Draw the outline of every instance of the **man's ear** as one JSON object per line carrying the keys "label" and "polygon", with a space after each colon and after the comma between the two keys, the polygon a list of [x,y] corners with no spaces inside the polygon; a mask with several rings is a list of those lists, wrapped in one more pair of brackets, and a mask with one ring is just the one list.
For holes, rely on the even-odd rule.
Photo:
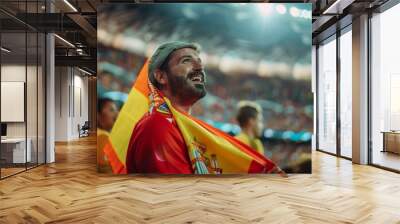
{"label": "man's ear", "polygon": [[167,75],[166,72],[163,71],[159,69],[156,69],[154,73],[154,76],[158,83],[162,85],[164,85],[168,83]]}

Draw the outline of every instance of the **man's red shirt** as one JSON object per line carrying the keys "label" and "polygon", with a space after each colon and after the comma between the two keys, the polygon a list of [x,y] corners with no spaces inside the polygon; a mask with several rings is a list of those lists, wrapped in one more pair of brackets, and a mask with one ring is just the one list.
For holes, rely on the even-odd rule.
{"label": "man's red shirt", "polygon": [[193,172],[190,160],[184,139],[180,132],[176,123],[169,115],[154,110],[151,114],[146,114],[137,124],[132,134],[128,148],[126,160],[127,173],[150,173],[173,174],[192,174]]}

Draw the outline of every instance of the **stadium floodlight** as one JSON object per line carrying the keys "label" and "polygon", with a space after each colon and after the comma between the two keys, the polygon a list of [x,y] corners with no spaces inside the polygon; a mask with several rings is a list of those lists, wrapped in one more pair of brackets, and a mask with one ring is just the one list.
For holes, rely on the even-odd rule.
{"label": "stadium floodlight", "polygon": [[280,14],[285,14],[287,10],[285,5],[283,4],[278,4],[276,7],[276,11]]}
{"label": "stadium floodlight", "polygon": [[268,3],[261,3],[257,5],[260,12],[262,16],[268,16],[271,12],[271,5]]}
{"label": "stadium floodlight", "polygon": [[300,10],[296,7],[291,7],[289,11],[290,11],[290,14],[294,17],[299,17],[300,15]]}

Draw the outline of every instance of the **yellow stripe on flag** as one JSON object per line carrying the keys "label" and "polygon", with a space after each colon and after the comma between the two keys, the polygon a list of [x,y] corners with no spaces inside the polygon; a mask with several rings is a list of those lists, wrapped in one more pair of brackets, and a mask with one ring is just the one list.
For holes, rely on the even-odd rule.
{"label": "yellow stripe on flag", "polygon": [[148,110],[149,104],[149,99],[145,96],[134,87],[128,97],[128,98],[120,112],[118,117],[114,125],[110,135],[112,145],[120,161],[125,165],[125,161],[128,147],[132,132],[136,124]]}
{"label": "yellow stripe on flag", "polygon": [[135,82],[134,86],[131,90],[126,101],[120,111],[116,121],[111,131],[110,136],[110,140],[111,144],[106,148],[105,152],[108,156],[114,173],[123,173],[125,169],[126,156],[131,136],[135,126],[139,120],[143,117],[144,114],[148,112],[149,106],[149,100],[148,95],[149,91],[147,86],[147,82],[148,60],[143,66]]}

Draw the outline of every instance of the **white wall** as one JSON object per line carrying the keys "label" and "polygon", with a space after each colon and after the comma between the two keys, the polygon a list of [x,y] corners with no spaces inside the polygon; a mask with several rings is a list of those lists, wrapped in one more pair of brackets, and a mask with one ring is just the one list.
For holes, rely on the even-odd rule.
{"label": "white wall", "polygon": [[[13,65],[2,65],[1,68],[1,81],[16,81],[25,82],[25,65],[20,65],[17,64]],[[7,137],[25,137],[25,123],[23,122],[15,122],[10,123],[7,123]],[[6,110],[6,108],[1,108],[1,110]]]}
{"label": "white wall", "polygon": [[21,65],[16,64],[12,65],[2,65],[1,68],[1,81],[20,81],[25,82],[25,65]]}
{"label": "white wall", "polygon": [[79,73],[79,75],[75,75],[77,70],[75,70],[74,81],[73,86],[74,84],[74,103],[72,125],[73,129],[72,130],[72,134],[73,136],[77,136],[79,135],[78,130],[77,128],[78,124],[83,125],[85,121],[88,121],[88,80],[87,76],[84,77],[80,75],[83,73]]}
{"label": "white wall", "polygon": [[[30,146],[32,153],[32,161],[36,163],[36,158],[39,158],[39,163],[44,163],[44,150],[45,145],[44,138],[44,127],[45,123],[44,118],[44,92],[43,85],[44,87],[42,69],[39,65],[38,71],[36,66],[27,66],[19,64],[3,64],[1,67],[1,82],[22,82],[26,83],[26,108],[24,103],[22,110],[24,114],[26,109],[27,120],[22,122],[7,122],[7,138],[25,138],[25,134],[29,140],[30,138]],[[1,110],[10,110],[10,108],[1,108]],[[23,89],[21,94],[25,94]],[[36,156],[38,152],[40,156]],[[25,79],[27,76],[27,82]],[[1,97],[7,97],[6,95]]]}
{"label": "white wall", "polygon": [[69,105],[68,104],[69,97],[68,95],[69,89],[68,91],[70,80],[69,82],[70,77],[68,75],[68,67],[56,67],[55,70],[55,141],[68,141],[68,129],[69,127],[68,122],[68,118],[69,114],[68,109]]}
{"label": "white wall", "polygon": [[[26,68],[29,75],[36,74],[36,67],[30,66],[25,67],[25,65],[12,64],[6,65],[1,65],[1,81],[11,82],[12,81],[25,82]],[[7,133],[8,137],[25,137],[25,122],[7,122]],[[36,88],[27,88],[27,102],[31,108],[34,107],[36,108]],[[28,122],[36,121],[36,113],[27,113]],[[36,80],[32,80],[28,75],[29,81],[29,86],[36,86]],[[28,129],[33,126],[32,124],[28,125]],[[2,110],[7,110],[7,108],[2,108]],[[28,132],[28,137],[30,137],[29,134],[29,129]],[[36,130],[36,126],[33,128]],[[34,102],[34,104],[30,103]],[[32,111],[27,111],[30,112]],[[35,133],[36,136],[36,131]]]}
{"label": "white wall", "polygon": [[56,67],[56,76],[55,111],[56,128],[55,139],[57,141],[67,141],[79,138],[78,128],[78,124],[83,125],[88,119],[88,78],[81,72],[75,68],[69,67]]}

